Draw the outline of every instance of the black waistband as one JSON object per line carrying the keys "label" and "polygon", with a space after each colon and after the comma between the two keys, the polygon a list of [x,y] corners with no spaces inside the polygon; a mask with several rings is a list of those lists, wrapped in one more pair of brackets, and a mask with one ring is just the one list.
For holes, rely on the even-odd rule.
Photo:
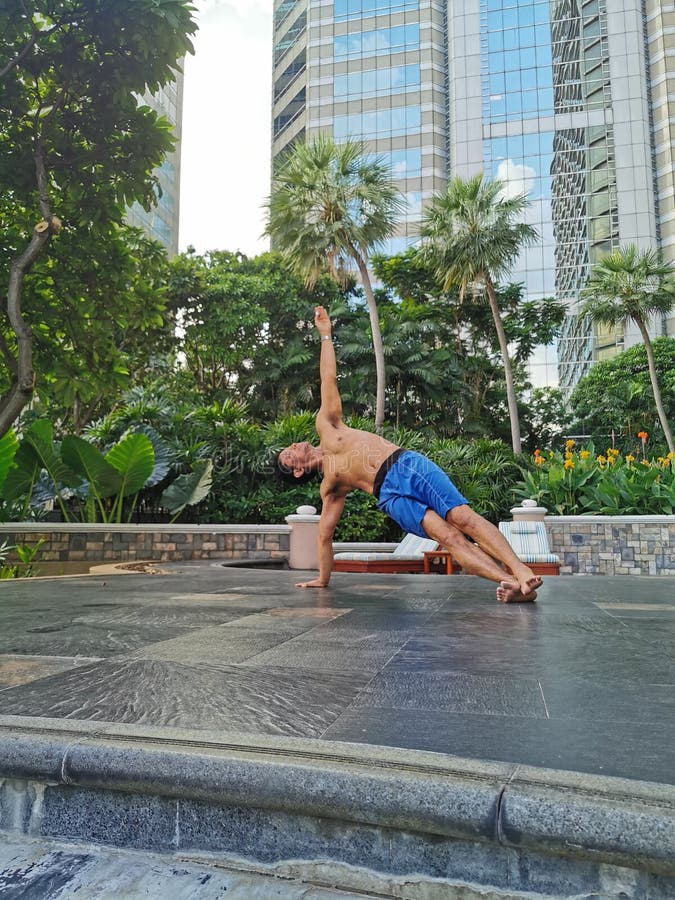
{"label": "black waistband", "polygon": [[373,488],[373,494],[378,500],[382,484],[388,472],[402,454],[407,451],[403,448],[397,448],[382,463],[375,476]]}

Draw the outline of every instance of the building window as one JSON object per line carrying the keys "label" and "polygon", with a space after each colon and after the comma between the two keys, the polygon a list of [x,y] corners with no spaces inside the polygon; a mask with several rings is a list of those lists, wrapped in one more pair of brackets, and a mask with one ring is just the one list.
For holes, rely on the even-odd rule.
{"label": "building window", "polygon": [[294,46],[300,36],[304,31],[306,27],[306,13],[303,13],[289,29],[280,42],[276,45],[274,53],[274,63],[277,64],[278,62],[290,48]]}
{"label": "building window", "polygon": [[419,105],[408,106],[350,115],[337,116],[334,120],[334,135],[335,139],[347,138],[376,139],[418,132],[421,125],[421,109]]}
{"label": "building window", "polygon": [[366,17],[419,9],[419,0],[334,0],[334,17],[336,22]]}
{"label": "building window", "polygon": [[392,94],[403,93],[411,89],[419,88],[421,81],[420,64],[414,64],[380,69],[372,69],[336,76],[334,80],[334,100],[356,99],[385,94]]}
{"label": "building window", "polygon": [[355,59],[365,56],[371,56],[418,49],[420,40],[418,23],[336,36],[334,40],[334,55],[336,59]]}

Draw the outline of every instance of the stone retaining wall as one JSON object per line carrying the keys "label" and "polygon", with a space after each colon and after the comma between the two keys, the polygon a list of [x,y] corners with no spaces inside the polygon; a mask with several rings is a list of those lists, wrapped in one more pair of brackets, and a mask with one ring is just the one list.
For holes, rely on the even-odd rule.
{"label": "stone retaining wall", "polygon": [[[287,525],[211,525],[197,526],[175,525],[96,525],[28,523],[0,523],[0,542],[33,546],[40,538],[44,539],[39,559],[46,562],[158,560],[165,561],[198,559],[289,558],[291,526]],[[569,517],[547,516],[545,520],[551,551],[561,558],[561,574],[638,575],[675,576],[675,516],[579,516]]]}
{"label": "stone retaining wall", "polygon": [[44,523],[6,523],[0,525],[0,542],[31,546],[44,538],[39,557],[39,561],[127,561],[140,560],[177,561],[197,559],[288,558],[290,528],[286,525],[213,525],[197,526],[175,525],[96,525],[62,524],[45,527]]}
{"label": "stone retaining wall", "polygon": [[636,575],[675,576],[675,516],[547,516],[545,520],[551,551],[560,557],[562,574]]}

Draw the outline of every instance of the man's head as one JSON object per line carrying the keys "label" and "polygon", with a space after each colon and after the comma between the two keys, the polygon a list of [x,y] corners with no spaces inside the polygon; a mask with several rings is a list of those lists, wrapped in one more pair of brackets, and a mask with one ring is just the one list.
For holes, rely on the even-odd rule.
{"label": "man's head", "polygon": [[321,451],[314,447],[308,442],[298,442],[290,445],[279,452],[273,460],[273,464],[275,476],[279,479],[295,485],[303,484],[316,478],[321,469]]}

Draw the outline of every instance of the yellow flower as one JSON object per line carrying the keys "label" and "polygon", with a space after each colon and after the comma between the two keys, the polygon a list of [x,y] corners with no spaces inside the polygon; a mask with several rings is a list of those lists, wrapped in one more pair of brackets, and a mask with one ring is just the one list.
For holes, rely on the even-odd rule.
{"label": "yellow flower", "polygon": [[586,459],[590,456],[590,452],[586,450],[581,450],[579,454],[581,459]]}
{"label": "yellow flower", "polygon": [[549,458],[552,459],[554,458],[555,454],[553,451],[549,451]]}
{"label": "yellow flower", "polygon": [[605,456],[601,454],[596,457],[596,459],[601,465],[607,462],[607,460]]}
{"label": "yellow flower", "polygon": [[542,465],[544,461],[542,456],[536,456],[534,459],[535,465],[540,466]]}
{"label": "yellow flower", "polygon": [[628,463],[630,463],[634,462],[635,458],[632,454],[627,454],[625,457],[625,461]]}
{"label": "yellow flower", "polygon": [[647,467],[651,467],[651,463],[649,460],[643,459],[645,460],[641,460],[641,464]]}
{"label": "yellow flower", "polygon": [[657,461],[659,465],[664,466],[668,464],[668,460],[664,457],[658,457]]}
{"label": "yellow flower", "polygon": [[607,456],[609,457],[610,455],[614,456],[618,456],[619,455],[619,451],[614,448],[608,448],[607,451]]}
{"label": "yellow flower", "polygon": [[569,460],[573,458],[573,454],[571,451],[567,450],[564,455],[566,460]]}
{"label": "yellow flower", "polygon": [[675,452],[671,451],[667,454],[667,459],[670,460],[675,459]]}
{"label": "yellow flower", "polygon": [[572,439],[568,439],[565,444],[566,449],[569,450],[575,445],[575,441]]}
{"label": "yellow flower", "polygon": [[564,464],[564,468],[567,469],[572,469],[576,466],[575,465],[574,461],[570,458],[569,458],[565,460]]}

